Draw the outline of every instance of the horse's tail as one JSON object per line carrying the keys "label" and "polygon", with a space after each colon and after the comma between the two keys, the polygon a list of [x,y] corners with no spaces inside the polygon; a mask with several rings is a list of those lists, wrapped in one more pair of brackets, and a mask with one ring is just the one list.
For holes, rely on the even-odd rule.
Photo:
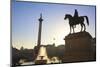
{"label": "horse's tail", "polygon": [[86,18],[87,22],[88,26],[89,25],[89,21],[87,16],[82,16]]}

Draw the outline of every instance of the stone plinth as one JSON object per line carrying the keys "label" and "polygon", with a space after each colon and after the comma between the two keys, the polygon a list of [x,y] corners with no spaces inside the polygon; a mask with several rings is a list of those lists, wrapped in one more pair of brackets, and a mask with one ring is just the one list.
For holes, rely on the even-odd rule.
{"label": "stone plinth", "polygon": [[77,33],[70,34],[66,36],[65,35],[64,41],[65,39],[65,54],[63,60],[63,62],[73,62],[82,61],[86,61],[93,60],[93,56],[92,51],[93,53],[91,43],[92,43],[91,40],[92,40],[92,36],[87,32],[79,32]]}

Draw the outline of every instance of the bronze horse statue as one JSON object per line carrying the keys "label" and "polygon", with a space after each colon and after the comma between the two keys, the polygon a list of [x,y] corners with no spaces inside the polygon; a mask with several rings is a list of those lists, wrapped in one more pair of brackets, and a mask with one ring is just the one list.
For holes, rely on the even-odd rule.
{"label": "bronze horse statue", "polygon": [[70,28],[70,32],[71,34],[71,29],[73,29],[73,33],[74,33],[74,29],[76,26],[76,25],[80,24],[81,26],[81,33],[83,29],[84,26],[84,32],[86,29],[86,27],[84,23],[84,18],[86,18],[87,24],[88,25],[89,25],[89,21],[87,16],[78,16],[78,13],[76,9],[75,10],[74,16],[73,16],[69,14],[65,14],[65,18],[64,19],[65,21],[68,17],[69,21]]}

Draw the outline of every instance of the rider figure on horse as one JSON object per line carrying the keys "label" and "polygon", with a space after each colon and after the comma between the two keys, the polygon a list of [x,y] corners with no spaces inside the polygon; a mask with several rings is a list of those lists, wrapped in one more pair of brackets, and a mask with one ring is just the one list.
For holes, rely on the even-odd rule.
{"label": "rider figure on horse", "polygon": [[69,21],[70,28],[70,32],[71,34],[71,30],[72,28],[74,34],[74,27],[75,29],[76,25],[80,25],[81,27],[81,33],[83,30],[83,28],[85,32],[86,28],[86,27],[84,23],[85,20],[85,18],[88,26],[89,24],[88,16],[80,16],[79,17],[78,12],[76,8],[73,16],[69,14],[65,14],[64,20],[66,20],[68,17]]}
{"label": "rider figure on horse", "polygon": [[[77,20],[79,16],[78,17],[78,13],[77,9],[75,9],[74,18],[75,23],[77,23],[78,20]],[[76,25],[73,26],[76,27]]]}
{"label": "rider figure on horse", "polygon": [[75,10],[74,17],[77,18],[78,18],[78,12],[76,8]]}

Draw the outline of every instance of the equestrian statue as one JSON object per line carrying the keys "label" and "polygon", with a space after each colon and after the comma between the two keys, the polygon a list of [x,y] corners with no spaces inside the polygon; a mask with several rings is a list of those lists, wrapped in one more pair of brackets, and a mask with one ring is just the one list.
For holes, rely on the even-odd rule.
{"label": "equestrian statue", "polygon": [[[79,17],[78,12],[76,8],[75,11],[74,16],[73,16],[69,14],[65,14],[64,20],[69,19],[70,31],[71,34],[71,29],[73,29],[73,33],[74,33],[74,29],[76,26],[76,25],[80,24],[81,26],[81,32],[87,30],[86,29],[86,27],[84,23],[84,18],[86,18],[87,24],[88,25],[89,25],[89,21],[87,16],[80,16]],[[83,29],[84,27],[84,30]]]}

